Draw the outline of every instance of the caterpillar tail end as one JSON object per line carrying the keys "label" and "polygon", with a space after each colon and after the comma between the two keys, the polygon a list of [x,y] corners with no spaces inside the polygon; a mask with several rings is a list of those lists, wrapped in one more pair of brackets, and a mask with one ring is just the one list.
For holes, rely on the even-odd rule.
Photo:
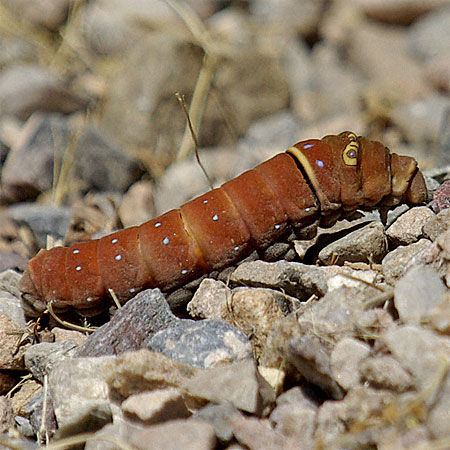
{"label": "caterpillar tail end", "polygon": [[40,295],[34,283],[28,268],[24,273],[19,283],[19,288],[22,293],[21,299],[24,310],[26,315],[32,317],[40,317],[47,307],[46,302],[42,300]]}

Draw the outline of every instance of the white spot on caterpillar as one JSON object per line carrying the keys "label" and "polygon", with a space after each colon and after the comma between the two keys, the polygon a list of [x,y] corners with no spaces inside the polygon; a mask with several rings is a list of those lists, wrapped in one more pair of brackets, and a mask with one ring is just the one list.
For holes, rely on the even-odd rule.
{"label": "white spot on caterpillar", "polygon": [[165,237],[162,242],[163,242],[164,245],[167,245],[169,242],[169,238],[167,237]]}
{"label": "white spot on caterpillar", "polygon": [[131,288],[130,290],[129,288],[129,293],[133,294],[134,293],[136,292],[136,288]]}
{"label": "white spot on caterpillar", "polygon": [[77,254],[81,252],[80,251],[79,249],[74,249],[73,252],[73,254]]}
{"label": "white spot on caterpillar", "polygon": [[115,256],[115,260],[120,261],[122,258],[123,257],[119,254]]}
{"label": "white spot on caterpillar", "polygon": [[187,274],[188,271],[185,269],[184,268],[181,272],[182,276],[183,275]]}
{"label": "white spot on caterpillar", "polygon": [[81,266],[77,266],[75,269],[78,271],[81,271],[82,267]]}
{"label": "white spot on caterpillar", "polygon": [[310,143],[308,144],[304,144],[303,147],[304,149],[308,149],[314,146],[312,145],[314,144],[310,144]]}
{"label": "white spot on caterpillar", "polygon": [[217,221],[219,218],[217,214],[216,214],[212,217],[213,221]]}
{"label": "white spot on caterpillar", "polygon": [[274,228],[277,230],[281,228],[281,225],[279,224],[275,224]]}
{"label": "white spot on caterpillar", "polygon": [[203,200],[203,203],[206,204],[208,203],[208,200]]}
{"label": "white spot on caterpillar", "polygon": [[239,246],[235,246],[234,249],[236,251],[240,250],[239,249]]}
{"label": "white spot on caterpillar", "polygon": [[156,222],[158,223],[155,223],[154,227],[155,225],[155,228],[157,228],[161,226],[161,222]]}
{"label": "white spot on caterpillar", "polygon": [[94,300],[93,299],[92,297],[87,297],[86,300],[86,302],[90,302]]}
{"label": "white spot on caterpillar", "polygon": [[116,238],[112,239],[111,243],[112,241],[112,244],[114,244],[118,242],[118,240],[119,239]]}
{"label": "white spot on caterpillar", "polygon": [[324,167],[324,162],[321,160],[316,160],[316,165],[319,167]]}
{"label": "white spot on caterpillar", "polygon": [[306,207],[308,208],[305,208],[306,213],[307,212],[311,211],[312,208],[310,207]]}

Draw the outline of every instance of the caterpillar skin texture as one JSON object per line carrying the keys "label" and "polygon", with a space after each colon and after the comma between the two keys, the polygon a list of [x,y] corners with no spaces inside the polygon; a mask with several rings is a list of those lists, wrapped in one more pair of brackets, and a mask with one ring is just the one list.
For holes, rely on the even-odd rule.
{"label": "caterpillar skin texture", "polygon": [[263,250],[293,230],[301,229],[322,219],[360,208],[386,208],[401,202],[416,204],[425,202],[427,194],[424,179],[413,158],[392,153],[382,144],[348,132],[337,135],[329,135],[320,140],[315,139],[299,142],[295,146],[235,178],[176,209],[136,227],[125,229],[96,240],[40,251],[29,263],[20,283],[20,287],[27,312],[31,315],[40,315],[51,301],[54,310],[61,311],[72,308],[82,315],[95,315],[110,306],[108,289],[113,289],[122,304],[143,289],[157,287],[164,291],[170,291],[209,272],[229,266],[243,259],[254,250]]}

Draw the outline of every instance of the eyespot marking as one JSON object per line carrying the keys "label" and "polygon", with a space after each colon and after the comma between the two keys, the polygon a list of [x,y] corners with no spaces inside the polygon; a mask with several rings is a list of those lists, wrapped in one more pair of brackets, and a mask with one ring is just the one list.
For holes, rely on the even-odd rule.
{"label": "eyespot marking", "polygon": [[204,199],[206,200],[203,200],[203,203],[206,204],[208,203],[208,200]]}
{"label": "eyespot marking", "polygon": [[215,214],[212,218],[213,221],[217,221],[219,218],[217,214]]}
{"label": "eyespot marking", "polygon": [[185,269],[184,268],[181,272],[182,275],[184,275],[188,273],[189,272]]}
{"label": "eyespot marking", "polygon": [[79,254],[80,252],[80,250],[78,249],[74,249],[73,252],[73,254]]}
{"label": "eyespot marking", "polygon": [[314,145],[310,143],[306,144],[304,144],[303,147],[304,149],[308,149],[313,147]]}
{"label": "eyespot marking", "polygon": [[86,302],[90,302],[93,301],[93,298],[89,296],[89,297],[86,298]]}
{"label": "eyespot marking", "polygon": [[239,249],[239,246],[235,246],[234,249],[236,251],[240,250]]}
{"label": "eyespot marking", "polygon": [[161,222],[156,222],[154,226],[156,228],[160,227],[161,226]]}
{"label": "eyespot marking", "polygon": [[[356,166],[357,164],[358,159],[359,143],[356,141],[351,141],[345,148],[343,152],[343,160],[345,165],[350,166]],[[353,133],[349,133],[349,138],[352,137],[356,137]]]}
{"label": "eyespot marking", "polygon": [[119,254],[115,256],[115,260],[120,261],[122,259],[122,255]]}
{"label": "eyespot marking", "polygon": [[281,225],[279,224],[275,224],[274,228],[277,230],[281,228]]}
{"label": "eyespot marking", "polygon": [[78,266],[74,269],[77,271],[81,271],[82,267],[80,266]]}
{"label": "eyespot marking", "polygon": [[315,162],[317,166],[322,168],[323,166],[324,168],[324,162],[321,160],[316,160],[316,162]]}
{"label": "eyespot marking", "polygon": [[130,291],[128,292],[132,294],[136,292],[136,288],[131,288],[128,290]]}
{"label": "eyespot marking", "polygon": [[165,237],[162,242],[163,242],[164,246],[165,245],[169,244],[169,238],[167,237]]}
{"label": "eyespot marking", "polygon": [[118,242],[118,240],[119,239],[115,238],[111,240],[111,243],[114,244]]}

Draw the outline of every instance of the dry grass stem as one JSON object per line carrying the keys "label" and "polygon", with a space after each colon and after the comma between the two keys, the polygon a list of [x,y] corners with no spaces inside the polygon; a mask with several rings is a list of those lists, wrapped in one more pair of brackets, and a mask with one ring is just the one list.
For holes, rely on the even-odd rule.
{"label": "dry grass stem", "polygon": [[113,301],[118,309],[120,309],[122,306],[118,298],[113,289],[109,288],[108,287],[108,291],[111,296],[113,300]]}
{"label": "dry grass stem", "polygon": [[85,327],[74,324],[71,323],[66,321],[59,318],[53,310],[52,306],[52,302],[48,302],[50,303],[47,303],[47,308],[49,313],[55,321],[67,328],[82,332],[94,332],[99,327]]}

